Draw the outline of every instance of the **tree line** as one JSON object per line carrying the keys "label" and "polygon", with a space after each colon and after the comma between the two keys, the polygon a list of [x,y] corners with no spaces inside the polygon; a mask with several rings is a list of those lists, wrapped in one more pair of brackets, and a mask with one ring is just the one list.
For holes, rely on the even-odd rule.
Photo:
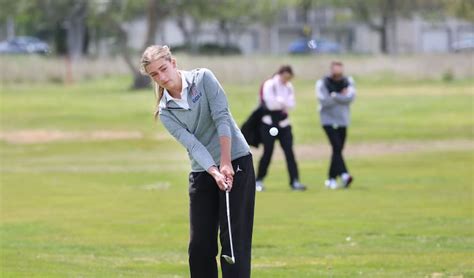
{"label": "tree line", "polygon": [[208,22],[216,22],[224,45],[229,47],[231,35],[242,32],[251,24],[259,23],[268,27],[274,24],[281,12],[287,8],[296,8],[300,10],[303,21],[307,20],[309,11],[315,8],[329,8],[349,10],[351,17],[341,20],[350,20],[364,23],[380,35],[380,52],[385,53],[391,52],[388,46],[389,30],[396,22],[398,18],[411,16],[415,13],[434,18],[452,15],[474,22],[474,0],[271,0],[0,0],[0,26],[13,26],[16,34],[32,34],[52,42],[56,53],[67,55],[73,60],[80,58],[88,53],[91,43],[97,43],[104,38],[111,38],[115,43],[116,51],[123,57],[135,78],[133,88],[139,88],[145,86],[147,82],[137,71],[131,50],[127,48],[129,38],[123,23],[139,17],[146,17],[146,29],[144,42],[140,50],[151,44],[155,43],[157,31],[167,19],[174,19],[182,34],[189,52],[197,52],[197,40],[203,25]]}

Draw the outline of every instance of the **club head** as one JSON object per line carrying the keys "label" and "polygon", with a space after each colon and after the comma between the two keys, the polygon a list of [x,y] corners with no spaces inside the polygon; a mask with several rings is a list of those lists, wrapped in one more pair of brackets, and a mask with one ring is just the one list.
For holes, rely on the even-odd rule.
{"label": "club head", "polygon": [[232,257],[226,255],[222,255],[223,259],[224,258],[228,264],[235,264],[235,259],[236,258]]}

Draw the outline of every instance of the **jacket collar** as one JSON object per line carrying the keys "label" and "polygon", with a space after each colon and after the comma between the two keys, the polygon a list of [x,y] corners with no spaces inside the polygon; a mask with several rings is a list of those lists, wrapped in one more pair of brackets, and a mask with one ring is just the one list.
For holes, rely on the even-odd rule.
{"label": "jacket collar", "polygon": [[[192,83],[192,73],[188,71],[184,71],[180,70],[180,71],[182,82],[181,100],[187,102],[188,94],[189,89]],[[164,89],[163,97],[160,101],[159,105],[159,109],[186,109],[178,105],[174,105],[176,102],[172,96],[170,95],[166,89]],[[172,106],[169,105],[172,104]],[[188,107],[189,109],[189,104]]]}

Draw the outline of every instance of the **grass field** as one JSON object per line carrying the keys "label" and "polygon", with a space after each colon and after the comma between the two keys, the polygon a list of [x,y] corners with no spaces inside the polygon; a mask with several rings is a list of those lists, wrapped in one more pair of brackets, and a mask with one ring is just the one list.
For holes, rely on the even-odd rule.
{"label": "grass field", "polygon": [[[474,121],[472,81],[441,82],[421,81],[405,83],[372,81],[363,78],[358,84],[358,97],[353,106],[353,125],[350,129],[347,161],[356,179],[353,189],[333,191],[323,188],[328,164],[326,139],[319,125],[312,82],[296,82],[297,108],[292,113],[301,178],[309,187],[308,192],[289,192],[284,162],[277,153],[266,182],[268,191],[257,195],[253,252],[253,277],[474,277],[473,172],[474,153],[473,134]],[[65,87],[54,85],[6,85],[1,88],[1,254],[0,261],[1,277],[188,277],[187,254],[188,218],[187,174],[189,170],[186,152],[152,120],[153,100],[152,91],[130,92],[125,90],[129,82],[127,78],[113,78]],[[258,84],[241,86],[224,83],[234,116],[240,124],[255,106]]]}

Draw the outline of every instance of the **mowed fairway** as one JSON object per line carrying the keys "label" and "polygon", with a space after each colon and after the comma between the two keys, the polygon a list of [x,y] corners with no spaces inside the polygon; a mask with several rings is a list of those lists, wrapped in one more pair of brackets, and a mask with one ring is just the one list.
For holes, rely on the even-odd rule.
{"label": "mowed fairway", "polygon": [[[349,190],[329,191],[323,185],[328,165],[329,148],[319,124],[312,82],[296,81],[297,107],[291,114],[302,182],[309,186],[308,192],[291,192],[287,184],[286,166],[279,149],[275,154],[266,182],[267,192],[257,194],[253,251],[253,277],[474,277],[473,173],[474,153],[473,83],[464,80],[451,83],[431,82],[377,82],[361,79],[358,85],[358,96],[353,106],[353,122],[346,151],[348,164],[355,177],[354,187]],[[189,235],[187,181],[189,166],[186,153],[152,118],[154,98],[151,90],[132,93],[125,90],[130,81],[125,77],[64,86],[54,85],[6,85],[1,88],[1,235],[0,277],[188,277],[187,244]],[[243,85],[224,84],[234,116],[240,125],[254,107],[259,84]]]}

